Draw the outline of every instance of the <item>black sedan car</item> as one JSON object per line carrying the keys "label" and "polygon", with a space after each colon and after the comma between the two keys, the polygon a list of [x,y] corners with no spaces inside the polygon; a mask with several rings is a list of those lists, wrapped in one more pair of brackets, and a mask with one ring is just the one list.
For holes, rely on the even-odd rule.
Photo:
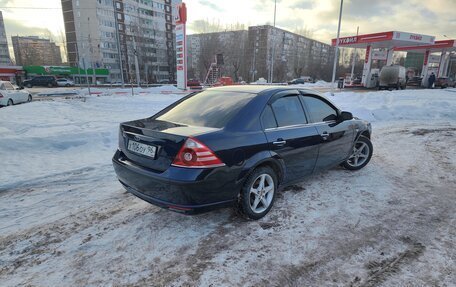
{"label": "black sedan car", "polygon": [[301,180],[307,175],[339,165],[351,170],[361,169],[370,161],[373,149],[370,139],[371,127],[369,123],[355,118],[348,112],[343,112],[322,96],[311,90],[282,87],[260,86],[230,86],[205,90],[185,97],[149,118],[121,123],[119,135],[119,147],[112,160],[119,180],[129,192],[148,202],[174,211],[191,214],[233,204],[248,218],[258,219],[269,213],[279,188]]}

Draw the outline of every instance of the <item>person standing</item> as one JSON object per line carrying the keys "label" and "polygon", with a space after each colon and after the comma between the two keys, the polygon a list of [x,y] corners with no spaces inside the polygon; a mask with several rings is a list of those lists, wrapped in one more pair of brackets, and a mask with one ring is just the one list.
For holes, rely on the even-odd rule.
{"label": "person standing", "polygon": [[436,78],[434,73],[432,72],[428,79],[428,88],[433,88],[433,86],[435,82]]}

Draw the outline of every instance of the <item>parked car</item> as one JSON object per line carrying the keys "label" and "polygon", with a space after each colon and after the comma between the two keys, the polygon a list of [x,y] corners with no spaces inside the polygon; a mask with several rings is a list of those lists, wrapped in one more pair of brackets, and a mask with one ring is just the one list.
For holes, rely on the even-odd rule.
{"label": "parked car", "polygon": [[371,142],[371,125],[352,116],[350,112],[343,112],[316,91],[286,87],[254,86],[228,86],[205,90],[185,97],[149,118],[122,123],[119,132],[119,148],[113,157],[113,163],[118,179],[130,193],[150,203],[173,211],[190,214],[202,212],[218,207],[235,204],[239,210],[249,218],[258,219],[267,214],[271,208],[279,188],[301,180],[308,175],[340,164],[350,170],[360,170],[371,160],[373,149]]}
{"label": "parked car", "polygon": [[74,82],[71,80],[64,78],[60,78],[55,81],[57,81],[57,85],[60,87],[72,87],[74,86]]}
{"label": "parked car", "polygon": [[443,88],[454,87],[456,88],[456,82],[454,78],[450,77],[438,77],[435,83],[435,87],[439,87],[443,89]]}
{"label": "parked car", "polygon": [[314,81],[312,77],[302,77],[300,78],[294,79],[291,81],[287,83],[290,85],[302,84],[309,83],[313,83]]}
{"label": "parked car", "polygon": [[51,88],[52,87],[56,87],[58,86],[57,82],[56,77],[52,76],[38,76],[32,79],[23,81],[22,84],[23,87],[31,88],[35,86],[47,87]]}
{"label": "parked car", "polygon": [[407,85],[410,86],[418,86],[418,87],[422,85],[422,77],[416,76],[415,76],[411,78],[407,81]]}
{"label": "parked car", "polygon": [[379,88],[380,90],[385,89],[389,89],[396,88],[397,90],[406,88],[406,71],[405,67],[397,65],[393,65],[389,66],[385,66],[381,69],[379,77]]}
{"label": "parked car", "polygon": [[28,102],[32,102],[32,95],[27,91],[19,88],[15,88],[10,82],[6,81],[0,81],[0,106],[10,106],[16,104]]}
{"label": "parked car", "polygon": [[193,79],[191,79],[187,81],[187,86],[191,89],[196,90],[198,90],[202,89],[202,86],[199,80]]}

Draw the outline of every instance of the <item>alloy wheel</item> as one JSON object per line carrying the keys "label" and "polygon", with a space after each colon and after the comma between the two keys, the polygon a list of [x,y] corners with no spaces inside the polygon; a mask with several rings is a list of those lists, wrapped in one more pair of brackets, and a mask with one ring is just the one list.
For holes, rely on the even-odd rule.
{"label": "alloy wheel", "polygon": [[358,167],[363,165],[369,157],[370,152],[370,148],[365,142],[359,141],[355,143],[355,144],[352,155],[350,157],[347,162],[350,166],[354,167]]}
{"label": "alloy wheel", "polygon": [[274,197],[275,187],[274,181],[272,177],[268,174],[261,174],[254,180],[252,185],[250,189],[249,198],[250,207],[253,212],[258,214],[263,212],[268,209],[272,202]]}

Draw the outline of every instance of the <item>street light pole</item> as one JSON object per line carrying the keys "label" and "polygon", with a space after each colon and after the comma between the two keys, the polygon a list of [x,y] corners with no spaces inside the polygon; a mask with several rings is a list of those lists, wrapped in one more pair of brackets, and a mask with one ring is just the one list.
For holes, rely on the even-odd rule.
{"label": "street light pole", "polygon": [[336,44],[334,60],[333,71],[331,86],[331,93],[333,96],[334,90],[334,85],[337,67],[338,59],[339,41],[340,34],[341,22],[343,6],[343,0],[341,0],[339,17],[338,28],[337,36],[336,40]]}
{"label": "street light pole", "polygon": [[274,60],[275,54],[275,32],[276,20],[276,16],[277,0],[275,0],[274,13],[274,22],[273,26],[274,28],[272,32],[273,32],[272,47],[271,65],[271,67],[269,79],[269,83],[272,83],[273,81]]}

